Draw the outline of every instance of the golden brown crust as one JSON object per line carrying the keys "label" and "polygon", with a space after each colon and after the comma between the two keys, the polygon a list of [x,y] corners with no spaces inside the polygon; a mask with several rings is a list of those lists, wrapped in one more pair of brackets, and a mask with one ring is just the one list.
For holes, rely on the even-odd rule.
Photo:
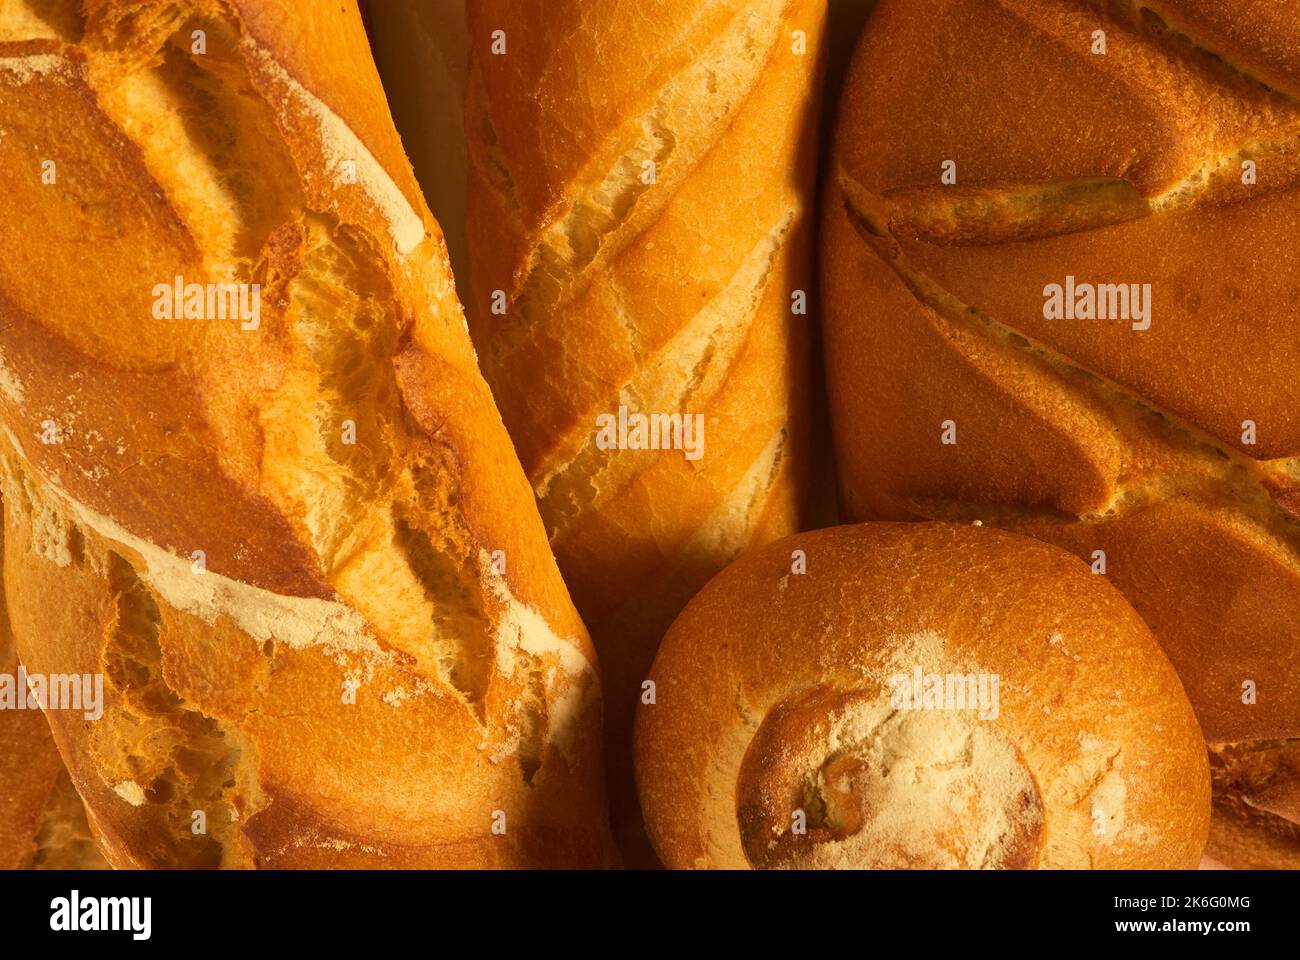
{"label": "golden brown crust", "polygon": [[[597,866],[608,858],[600,756],[600,688],[593,650],[550,553],[516,456],[474,358],[441,240],[392,128],[354,3],[334,4],[309,16],[291,2],[109,2],[43,4],[45,22],[20,3],[0,18],[0,158],[15,175],[15,212],[0,228],[9,256],[0,268],[0,413],[6,504],[6,576],[18,645],[32,670],[105,674],[105,718],[51,712],[54,735],[109,858],[116,866]],[[179,275],[188,282],[261,284],[260,323],[158,317],[158,288]],[[56,158],[57,179],[42,183],[43,158]]]}
{"label": "golden brown crust", "polygon": [[[23,866],[30,857],[42,814],[63,766],[53,745],[48,726],[39,710],[13,710],[6,707],[0,714],[0,869],[14,869]],[[11,633],[2,589],[0,589],[0,674],[16,678],[19,661]],[[18,693],[26,697],[26,689]]]}
{"label": "golden brown crust", "polygon": [[[99,869],[107,866],[91,837],[83,805],[60,759],[44,715],[38,708],[19,708],[17,702],[7,703],[0,712],[0,869],[44,868],[49,869]],[[0,675],[17,685],[19,661],[9,621],[2,576],[0,579]],[[13,694],[26,700],[27,688],[18,686]],[[0,573],[3,569],[3,556],[0,550]]]}
{"label": "golden brown crust", "polygon": [[[1150,631],[1115,589],[1062,550],[996,530],[944,524],[869,524],[800,534],[745,555],[699,592],[670,630],[654,663],[655,703],[639,707],[636,742],[638,784],[650,834],[661,857],[670,867],[776,867],[1193,868],[1201,856],[1209,821],[1209,777],[1201,736],[1189,703]],[[917,703],[899,695],[918,670],[928,697],[932,677],[941,677],[943,697]],[[953,677],[961,677],[970,700],[945,700]],[[801,810],[806,833],[794,828]]]}
{"label": "golden brown crust", "polygon": [[1230,744],[1210,749],[1210,765],[1214,791],[1213,812],[1206,858],[1217,866],[1239,869],[1300,869],[1300,742],[1292,740]]}
{"label": "golden brown crust", "polygon": [[[1293,736],[1300,731],[1300,653],[1294,625],[1300,617],[1300,419],[1300,359],[1288,305],[1300,274],[1294,239],[1300,232],[1300,115],[1280,38],[1300,38],[1300,13],[1276,6],[1243,8],[1192,2],[942,1],[938,6],[883,0],[872,19],[849,76],[831,166],[822,239],[828,369],[843,504],[850,518],[983,520],[1049,540],[1094,563],[1103,550],[1107,573],[1151,624],[1181,675],[1211,741]],[[1085,284],[1151,283],[1150,328],[1122,320],[1061,320],[1044,316],[1044,290],[1070,276]],[[956,184],[941,184],[942,163],[956,163]],[[1093,54],[1095,30],[1106,31],[1106,54]],[[1258,172],[1257,183],[1242,182],[1248,160]],[[981,51],[979,56],[952,57],[955,48]],[[956,443],[942,442],[950,420]]]}
{"label": "golden brown crust", "polygon": [[[806,497],[808,314],[792,315],[793,292],[811,293],[810,212],[823,55],[825,0],[716,0],[659,4],[652,19],[615,0],[566,0],[540,5],[524,0],[485,0],[467,7],[473,53],[466,121],[470,145],[471,326],[480,356],[539,502],[553,548],[599,650],[608,681],[609,763],[619,841],[630,863],[644,862],[627,745],[636,697],[662,632],[690,594],[741,550],[797,528]],[[704,456],[688,461],[679,450],[602,450],[596,440],[599,415],[617,416],[621,406],[636,412],[704,417]],[[506,296],[505,313],[491,309],[496,290]]]}
{"label": "golden brown crust", "polygon": [[1300,98],[1300,46],[1295,41],[1300,18],[1292,5],[1275,3],[1270,0],[1242,0],[1229,6],[1212,0],[1147,0],[1142,6],[1148,20],[1157,19],[1152,26],[1182,35],[1195,46],[1220,58],[1243,74],[1293,98]]}

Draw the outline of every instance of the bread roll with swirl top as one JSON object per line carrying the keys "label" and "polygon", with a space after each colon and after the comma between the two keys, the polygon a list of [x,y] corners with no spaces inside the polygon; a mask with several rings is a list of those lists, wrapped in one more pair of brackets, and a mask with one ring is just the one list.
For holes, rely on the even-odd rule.
{"label": "bread roll with swirl top", "polygon": [[656,703],[639,708],[636,743],[638,782],[649,834],[667,866],[706,868],[1194,868],[1206,841],[1210,780],[1200,731],[1179,680],[1143,622],[1114,588],[1064,551],[1014,535],[973,526],[869,524],[790,537],[739,559],[700,592],[670,629],[652,669]]}

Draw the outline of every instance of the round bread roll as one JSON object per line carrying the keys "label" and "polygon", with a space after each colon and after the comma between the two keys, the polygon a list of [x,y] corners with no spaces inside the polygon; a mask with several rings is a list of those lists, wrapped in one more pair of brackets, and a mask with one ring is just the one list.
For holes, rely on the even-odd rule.
{"label": "round bread roll", "polygon": [[676,868],[1195,868],[1208,833],[1210,782],[1202,736],[1180,681],[1144,622],[1107,581],[1056,547],[1000,531],[936,523],[860,525],[797,535],[746,555],[711,581],[676,621],[659,651],[637,721],[635,764],[648,831],[665,865]]}

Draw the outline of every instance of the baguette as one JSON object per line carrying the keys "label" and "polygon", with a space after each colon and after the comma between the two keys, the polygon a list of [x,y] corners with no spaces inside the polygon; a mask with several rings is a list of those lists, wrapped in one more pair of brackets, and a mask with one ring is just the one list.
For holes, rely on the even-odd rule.
{"label": "baguette", "polygon": [[483,367],[535,492],[553,549],[597,646],[607,678],[607,757],[615,831],[628,864],[652,863],[639,823],[630,762],[630,726],[657,643],[685,600],[740,551],[797,529],[806,498],[811,205],[824,42],[825,0],[668,0],[646,10],[614,0],[483,0],[467,5],[472,51],[466,118],[470,157],[471,328]]}
{"label": "baguette", "polygon": [[635,763],[647,826],[665,865],[676,868],[1083,869],[1194,868],[1199,862],[1209,822],[1210,775],[1199,728],[1177,676],[1149,630],[1117,590],[1059,548],[996,530],[945,524],[869,524],[800,534],[750,553],[719,575],[693,599],[665,637],[651,673],[659,693],[657,703],[638,708]]}
{"label": "baguette", "polygon": [[[54,736],[110,862],[116,867],[494,867],[603,865],[609,849],[600,760],[600,683],[590,640],[561,579],[517,458],[476,364],[438,227],[428,212],[393,129],[354,1],[300,7],[285,0],[33,0],[5,5],[0,38],[0,161],[9,179],[0,236],[0,414],[5,501],[5,583],[17,646],[28,668],[48,674],[104,674],[104,716],[96,722],[64,709],[48,711]],[[239,288],[236,320],[208,283]]]}

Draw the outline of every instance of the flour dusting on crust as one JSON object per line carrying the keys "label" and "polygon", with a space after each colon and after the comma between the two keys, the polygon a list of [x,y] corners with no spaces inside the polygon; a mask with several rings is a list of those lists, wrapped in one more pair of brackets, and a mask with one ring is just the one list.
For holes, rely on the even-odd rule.
{"label": "flour dusting on crust", "polygon": [[384,168],[345,121],[295,79],[269,52],[249,37],[242,44],[255,56],[266,71],[317,123],[321,148],[328,169],[336,178],[341,176],[343,163],[350,160],[355,166],[356,180],[366,191],[387,221],[396,249],[402,255],[408,254],[425,239],[425,227],[422,219]]}

